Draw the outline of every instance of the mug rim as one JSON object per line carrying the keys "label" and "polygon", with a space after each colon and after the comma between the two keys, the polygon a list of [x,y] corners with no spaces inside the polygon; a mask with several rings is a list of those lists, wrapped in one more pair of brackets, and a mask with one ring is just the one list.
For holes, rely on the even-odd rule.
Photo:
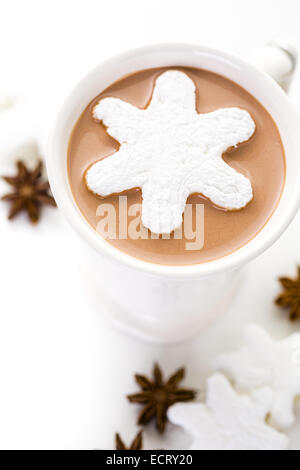
{"label": "mug rim", "polygon": [[75,202],[67,183],[60,174],[58,168],[58,157],[55,144],[59,130],[66,118],[66,110],[70,103],[74,101],[77,91],[89,78],[105,68],[111,67],[113,64],[125,62],[138,55],[144,55],[156,52],[193,51],[203,54],[212,54],[247,69],[259,77],[264,86],[272,90],[275,99],[287,110],[291,124],[296,127],[294,132],[300,131],[300,119],[288,97],[276,82],[265,73],[250,63],[236,55],[210,46],[179,43],[166,43],[146,46],[134,49],[118,54],[96,66],[83,77],[75,86],[61,107],[49,138],[46,159],[49,180],[53,194],[60,209],[79,236],[99,253],[108,257],[112,260],[123,265],[148,274],[161,276],[169,278],[199,278],[235,269],[259,255],[274,243],[284,231],[293,219],[299,207],[300,197],[300,185],[295,190],[282,219],[273,229],[272,233],[267,233],[263,239],[258,239],[258,236],[271,221],[279,206],[280,200],[263,228],[250,240],[234,251],[219,258],[198,264],[184,265],[172,265],[153,263],[137,258],[122,251],[105,241],[86,220]]}

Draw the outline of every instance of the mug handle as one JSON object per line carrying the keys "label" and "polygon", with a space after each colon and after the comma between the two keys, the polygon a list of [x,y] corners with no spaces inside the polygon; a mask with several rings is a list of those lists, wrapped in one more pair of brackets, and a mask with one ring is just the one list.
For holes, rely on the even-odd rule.
{"label": "mug handle", "polygon": [[297,49],[292,45],[284,42],[276,41],[272,41],[254,52],[250,58],[250,62],[268,74],[282,87],[285,92],[288,92],[293,78],[297,62],[297,55],[298,57]]}

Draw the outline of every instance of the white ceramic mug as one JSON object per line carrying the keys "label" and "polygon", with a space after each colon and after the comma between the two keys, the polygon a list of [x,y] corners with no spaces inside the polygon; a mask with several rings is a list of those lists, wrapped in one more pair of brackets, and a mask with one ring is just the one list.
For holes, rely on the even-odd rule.
{"label": "white ceramic mug", "polygon": [[[194,335],[209,322],[223,312],[239,283],[239,268],[265,250],[277,239],[290,223],[299,207],[300,197],[300,161],[299,148],[300,120],[287,96],[272,78],[246,61],[227,53],[208,47],[196,45],[171,44],[146,47],[121,54],[96,67],[77,85],[65,102],[58,116],[50,139],[47,158],[48,175],[54,195],[58,205],[80,237],[86,242],[85,273],[85,285],[88,289],[88,300],[101,312],[105,311],[113,321],[123,328],[144,338],[162,342],[170,342],[182,340]],[[154,264],[132,257],[108,244],[86,221],[75,204],[68,181],[67,166],[67,150],[69,138],[74,125],[87,104],[105,88],[125,75],[141,70],[160,66],[187,66],[206,69],[229,78],[250,92],[270,113],[278,126],[286,154],[286,180],[282,196],[276,209],[266,225],[251,241],[236,251],[219,259],[202,264],[185,266],[173,266]]]}

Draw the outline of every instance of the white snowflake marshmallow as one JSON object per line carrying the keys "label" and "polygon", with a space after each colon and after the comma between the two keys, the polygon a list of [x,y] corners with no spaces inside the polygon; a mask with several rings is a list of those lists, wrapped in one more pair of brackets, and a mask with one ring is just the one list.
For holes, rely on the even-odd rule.
{"label": "white snowflake marshmallow", "polygon": [[110,97],[101,99],[93,110],[94,119],[104,123],[109,134],[120,143],[120,148],[116,153],[92,165],[86,172],[86,184],[89,190],[100,196],[106,196],[133,188],[141,188],[143,200],[142,205],[142,224],[155,233],[170,233],[181,225],[183,213],[188,196],[193,193],[200,193],[212,201],[216,205],[228,210],[241,209],[251,201],[253,195],[250,181],[224,162],[222,155],[227,149],[247,140],[252,136],[255,130],[255,123],[247,111],[237,108],[227,108],[204,114],[197,113],[196,106],[195,84],[184,72],[170,70],[157,77],[150,105],[145,109],[140,109],[116,98]]}
{"label": "white snowflake marshmallow", "polygon": [[284,429],[292,425],[295,419],[294,412],[294,402],[296,397],[300,395],[300,333],[296,333],[282,340],[278,341],[273,339],[260,327],[256,325],[250,325],[245,329],[244,336],[245,346],[236,352],[221,355],[216,361],[216,368],[229,375],[239,389],[251,392],[255,391],[263,387],[269,387],[273,393],[273,397],[269,410],[272,420],[279,428]]}
{"label": "white snowflake marshmallow", "polygon": [[253,397],[237,394],[226,378],[220,374],[215,374],[207,380],[206,403],[196,403],[176,404],[169,409],[168,416],[171,422],[184,428],[193,438],[190,450],[283,450],[287,448],[288,442],[286,436],[268,425],[265,421],[270,401],[270,389],[262,389]]}

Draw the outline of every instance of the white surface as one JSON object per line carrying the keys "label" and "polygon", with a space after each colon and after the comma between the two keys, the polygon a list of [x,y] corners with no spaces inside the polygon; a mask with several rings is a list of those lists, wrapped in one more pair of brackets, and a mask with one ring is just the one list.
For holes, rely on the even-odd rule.
{"label": "white surface", "polygon": [[[188,365],[186,384],[200,389],[217,352],[228,350],[241,343],[242,326],[247,320],[260,322],[274,335],[280,337],[300,329],[300,323],[290,324],[285,314],[273,306],[272,300],[280,289],[275,276],[282,274],[295,275],[295,265],[300,262],[299,234],[300,228],[300,214],[278,243],[248,267],[241,291],[229,313],[190,343],[165,347],[146,344],[111,329],[98,314],[88,308],[82,295],[79,283],[81,269],[77,238],[61,219],[59,212],[48,208],[38,228],[25,224],[22,217],[10,224],[5,218],[7,207],[3,202],[0,206],[1,241],[0,248],[1,271],[0,350],[0,448],[112,448],[115,431],[119,430],[126,441],[133,437],[137,407],[128,404],[124,395],[137,389],[132,378],[134,372],[148,373],[154,360],[159,360],[168,374],[180,365]],[[32,106],[42,104],[40,119],[41,131],[47,133],[45,115],[53,113],[63,97],[83,73],[107,57],[123,50],[148,43],[167,41],[202,42],[223,47],[246,56],[268,39],[280,36],[292,39],[300,50],[299,20],[300,5],[298,0],[230,0],[190,1],[185,4],[176,0],[152,1],[109,1],[102,4],[98,1],[1,1],[1,19],[0,38],[2,43],[0,89],[10,88],[16,95],[32,97]],[[145,446],[163,448],[181,446],[187,438],[173,428],[162,440],[150,427],[145,436]],[[300,448],[300,411],[296,425],[289,433],[292,448]],[[10,166],[9,159],[0,157],[0,174],[5,173]],[[299,94],[296,81],[293,92],[294,100]]]}

